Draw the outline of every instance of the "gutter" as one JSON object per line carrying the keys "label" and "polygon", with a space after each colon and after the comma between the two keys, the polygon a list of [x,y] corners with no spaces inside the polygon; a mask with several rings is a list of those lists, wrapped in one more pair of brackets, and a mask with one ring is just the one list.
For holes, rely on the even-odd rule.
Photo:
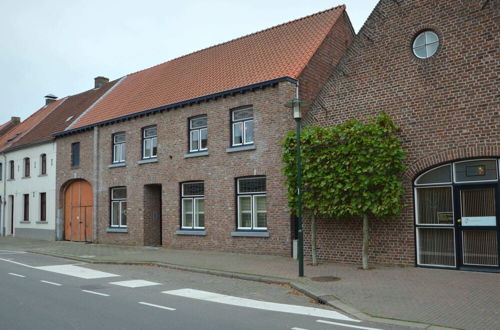
{"label": "gutter", "polygon": [[199,97],[153,108],[118,117],[73,129],[68,129],[64,131],[53,134],[56,138],[89,130],[96,126],[103,126],[113,124],[115,123],[149,115],[160,112],[167,111],[177,108],[217,99],[217,98],[229,96],[248,91],[253,91],[257,89],[261,89],[269,86],[273,86],[281,82],[287,81],[296,84],[298,80],[287,76],[278,78],[241,87]]}

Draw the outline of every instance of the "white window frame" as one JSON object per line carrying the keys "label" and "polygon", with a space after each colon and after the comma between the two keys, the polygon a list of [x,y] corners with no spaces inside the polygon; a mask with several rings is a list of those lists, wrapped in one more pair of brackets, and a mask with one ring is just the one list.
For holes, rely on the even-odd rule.
{"label": "white window frame", "polygon": [[453,162],[452,166],[453,172],[453,182],[456,183],[484,183],[497,182],[499,179],[499,164],[497,160],[497,166],[496,173],[495,173],[497,177],[494,179],[486,180],[466,181],[458,181],[456,178],[456,165],[462,163],[472,162],[481,161],[493,161],[496,159],[494,158],[482,158],[478,159],[470,159],[461,161]]}
{"label": "white window frame", "polygon": [[[253,108],[249,107],[250,108],[245,108],[232,110],[231,116],[232,128],[232,138],[231,145],[234,147],[241,146],[250,145],[254,143],[254,127],[253,122],[254,118],[253,113]],[[252,110],[252,117],[249,117],[241,119],[235,119],[235,113],[242,111],[246,111],[248,110]],[[242,143],[235,143],[235,126],[240,126],[242,137]],[[252,140],[247,140],[247,136],[248,126],[252,123]]]}
{"label": "white window frame", "polygon": [[40,155],[40,175],[46,175],[47,173],[47,155],[44,153]]}
{"label": "white window frame", "polygon": [[[208,150],[208,122],[205,126],[201,126],[194,128],[193,127],[193,120],[199,119],[204,117],[206,121],[207,120],[207,116],[205,115],[201,115],[203,116],[198,116],[190,118],[189,119],[189,152],[197,152],[204,151]],[[201,135],[202,131],[206,132],[207,140],[207,146],[203,148],[201,145]],[[197,139],[198,143],[198,147],[193,147],[193,143],[194,141],[193,137],[194,135]]]}
{"label": "white window frame", "polygon": [[[262,196],[266,198],[266,206],[267,204],[267,196],[266,191],[262,191],[248,192],[240,193],[240,180],[262,179],[264,177],[249,177],[245,178],[241,178],[237,179],[237,226],[238,230],[246,230],[267,231],[267,206],[266,209],[266,227],[257,227],[257,204],[256,199]],[[251,199],[251,227],[247,227],[241,226],[241,220],[240,216],[241,212],[241,201],[240,203],[241,198],[248,198],[249,196]]]}
{"label": "white window frame", "polygon": [[[416,237],[417,261],[417,265],[422,266],[438,267],[449,268],[456,268],[457,266],[456,240],[455,227],[449,227],[439,228],[428,226],[418,226],[420,227],[416,227]],[[453,232],[453,237],[454,249],[453,247],[454,255],[454,263],[455,264],[451,265],[425,264],[420,262],[421,258],[420,253],[420,230],[418,229],[428,229],[428,228],[444,230],[442,229],[450,230],[450,228]]]}
{"label": "white window frame", "polygon": [[[125,187],[112,187],[110,193],[110,227],[115,228],[127,228],[127,225],[122,224],[122,219],[123,211],[127,212],[126,207],[124,211],[124,203],[127,203],[127,198],[114,198],[113,194],[114,190],[119,189],[125,189],[126,194],[127,192],[127,188]],[[117,214],[119,214],[119,218],[117,222],[119,224],[113,224],[115,223],[114,219],[113,204],[117,204],[120,212]]]}
{"label": "white window frame", "polygon": [[[113,134],[112,138],[113,142],[113,148],[112,163],[123,163],[125,162],[126,142],[126,137],[125,132],[121,132]],[[124,138],[123,142],[118,142],[117,143],[116,138],[122,136]]]}
{"label": "white window frame", "polygon": [[[201,200],[205,201],[205,195],[184,195],[184,184],[201,184],[205,185],[203,181],[196,181],[194,182],[185,182],[181,184],[181,229],[201,230],[205,229],[205,226],[199,226],[199,217],[200,213],[198,207],[197,201]],[[192,226],[185,226],[185,214],[184,203],[186,200],[190,200],[192,204],[192,209],[191,213],[192,219]],[[205,211],[203,211],[203,215],[205,215]]]}
{"label": "white window frame", "polygon": [[[158,134],[157,127],[155,126],[149,126],[151,127],[147,127],[143,128],[142,137],[143,142],[142,149],[142,159],[148,159],[157,158],[157,153],[154,153],[154,149],[153,145],[156,145],[157,148],[157,138]],[[156,131],[156,135],[154,136],[150,136],[146,137],[146,133],[148,129],[153,129],[153,127]],[[146,155],[146,145],[149,144],[149,146],[150,154]]]}

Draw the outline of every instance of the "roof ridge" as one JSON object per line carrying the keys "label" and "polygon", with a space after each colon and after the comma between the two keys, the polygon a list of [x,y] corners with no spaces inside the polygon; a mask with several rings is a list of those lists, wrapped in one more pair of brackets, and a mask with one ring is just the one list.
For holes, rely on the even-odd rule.
{"label": "roof ridge", "polygon": [[311,18],[311,17],[320,15],[325,13],[331,11],[341,8],[345,9],[345,3],[334,7],[311,14],[297,19],[292,20],[261,30],[242,36],[217,44],[198,50],[189,53],[166,61],[138,71],[131,73],[126,76],[134,75],[147,70],[175,61],[179,60],[186,57],[224,45],[258,34],[278,28],[287,25],[307,19]]}

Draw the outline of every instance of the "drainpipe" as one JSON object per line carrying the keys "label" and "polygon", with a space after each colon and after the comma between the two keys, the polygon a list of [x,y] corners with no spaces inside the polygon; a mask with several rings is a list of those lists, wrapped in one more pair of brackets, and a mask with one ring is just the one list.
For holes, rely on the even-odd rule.
{"label": "drainpipe", "polygon": [[93,184],[93,242],[98,243],[98,238],[97,236],[98,232],[98,203],[99,191],[101,190],[99,172],[99,138],[99,127],[95,125],[94,129],[93,142],[93,175],[94,173]]}
{"label": "drainpipe", "polygon": [[0,236],[5,236],[5,217],[6,211],[5,211],[7,203],[6,192],[6,180],[7,182],[6,171],[7,166],[6,161],[6,157],[5,153],[2,153],[3,159],[2,173],[0,174],[2,177],[3,188],[2,205],[0,206],[1,210],[0,219]]}

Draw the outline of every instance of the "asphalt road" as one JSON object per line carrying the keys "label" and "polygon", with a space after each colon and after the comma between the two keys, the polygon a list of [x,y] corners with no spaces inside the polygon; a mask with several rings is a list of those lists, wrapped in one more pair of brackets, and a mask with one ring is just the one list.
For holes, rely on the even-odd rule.
{"label": "asphalt road", "polygon": [[332,329],[403,329],[398,327],[362,322],[317,303],[287,287],[153,267],[131,266],[94,265],[78,263],[68,260],[14,251],[2,250],[0,254],[0,329],[185,329]]}

